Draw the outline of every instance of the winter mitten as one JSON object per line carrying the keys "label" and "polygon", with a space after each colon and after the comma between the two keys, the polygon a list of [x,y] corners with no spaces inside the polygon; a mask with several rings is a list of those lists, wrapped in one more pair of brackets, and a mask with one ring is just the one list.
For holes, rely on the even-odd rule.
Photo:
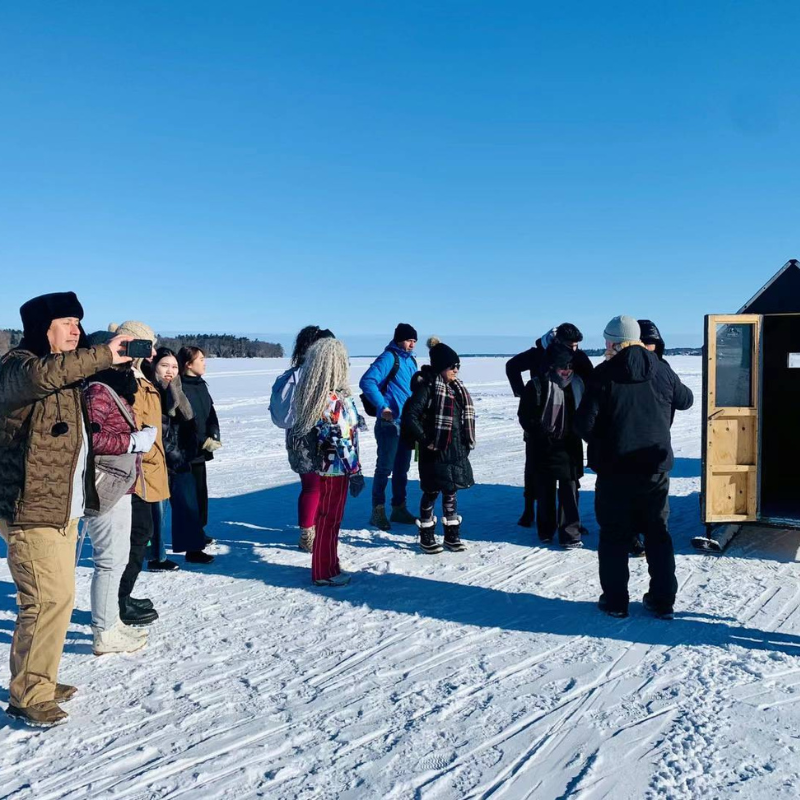
{"label": "winter mitten", "polygon": [[130,434],[130,442],[128,450],[129,453],[147,453],[153,446],[157,437],[157,429],[152,426],[147,426],[139,431],[135,431]]}
{"label": "winter mitten", "polygon": [[358,497],[365,487],[365,480],[362,473],[358,472],[350,476],[349,487],[350,495],[355,498]]}
{"label": "winter mitten", "polygon": [[222,446],[221,442],[210,437],[208,437],[202,445],[202,449],[212,453],[218,449]]}

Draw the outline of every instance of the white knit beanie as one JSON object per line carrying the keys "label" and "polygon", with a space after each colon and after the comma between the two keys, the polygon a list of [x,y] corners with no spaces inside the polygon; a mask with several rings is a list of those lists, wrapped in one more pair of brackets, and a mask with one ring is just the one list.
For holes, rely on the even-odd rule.
{"label": "white knit beanie", "polygon": [[637,319],[626,315],[621,315],[615,317],[607,324],[603,334],[606,341],[617,344],[625,342],[636,341],[640,340],[641,332]]}
{"label": "white knit beanie", "polygon": [[130,320],[120,324],[112,323],[108,326],[108,330],[117,335],[127,335],[132,336],[137,339],[143,339],[150,340],[155,348],[157,342],[157,336],[151,327],[142,322]]}

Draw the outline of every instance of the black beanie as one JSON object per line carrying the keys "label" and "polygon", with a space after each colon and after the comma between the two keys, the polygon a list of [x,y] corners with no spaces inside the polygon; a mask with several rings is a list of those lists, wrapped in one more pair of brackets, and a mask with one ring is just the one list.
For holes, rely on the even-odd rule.
{"label": "black beanie", "polygon": [[659,358],[663,356],[665,348],[665,344],[659,330],[652,320],[638,320],[641,332],[640,339],[644,345],[655,345],[655,351]]}
{"label": "black beanie", "polygon": [[[59,292],[42,295],[34,298],[21,305],[20,314],[23,326],[23,340],[19,346],[23,349],[27,349],[41,357],[49,354],[51,349],[47,336],[47,332],[54,319],[73,317],[81,320],[85,314],[75,292]],[[81,340],[78,346],[87,347],[85,334],[81,327]]]}
{"label": "black beanie", "polygon": [[440,342],[437,338],[431,337],[428,341],[429,353],[431,366],[435,373],[440,373],[456,364],[460,363],[460,359],[455,350],[445,344]]}
{"label": "black beanie", "polygon": [[399,323],[396,328],[394,334],[393,341],[398,343],[410,339],[418,340],[418,335],[416,329],[408,323]]}

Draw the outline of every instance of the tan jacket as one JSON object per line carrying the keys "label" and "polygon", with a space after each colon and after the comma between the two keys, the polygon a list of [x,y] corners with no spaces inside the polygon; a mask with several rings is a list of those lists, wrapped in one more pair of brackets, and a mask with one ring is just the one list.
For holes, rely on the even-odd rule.
{"label": "tan jacket", "polygon": [[[0,361],[0,517],[10,525],[33,525],[63,527],[68,524],[72,500],[73,480],[82,445],[82,423],[90,431],[80,385],[83,380],[112,365],[112,353],[106,345],[38,358],[34,353],[18,348],[11,351]],[[87,508],[97,508],[91,452],[87,463],[85,487]],[[53,436],[53,426],[60,420],[68,425],[65,435]]]}
{"label": "tan jacket", "polygon": [[157,431],[155,443],[149,452],[143,455],[142,464],[142,475],[137,484],[135,490],[137,495],[148,502],[155,502],[168,499],[170,495],[164,445],[162,433],[162,407],[160,394],[157,388],[144,377],[140,371],[135,370],[138,386],[133,408],[136,417],[142,426],[154,426]]}

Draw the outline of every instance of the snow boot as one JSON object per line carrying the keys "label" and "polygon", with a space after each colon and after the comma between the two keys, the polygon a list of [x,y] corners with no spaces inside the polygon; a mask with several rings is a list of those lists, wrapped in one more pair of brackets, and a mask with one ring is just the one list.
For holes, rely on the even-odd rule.
{"label": "snow boot", "polygon": [[429,554],[437,554],[442,552],[443,548],[437,541],[435,535],[435,527],[438,519],[434,516],[429,520],[423,521],[417,519],[416,523],[419,529],[420,547],[423,552]]}
{"label": "snow boot", "polygon": [[327,579],[317,579],[312,582],[317,586],[328,586],[337,587],[344,586],[350,583],[351,579],[351,574],[340,570],[340,573]]}
{"label": "snow boot", "polygon": [[17,707],[9,703],[6,710],[6,715],[33,727],[51,727],[68,722],[69,715],[54,701],[46,701],[23,708]]}
{"label": "snow boot", "polygon": [[203,565],[212,563],[215,557],[201,550],[196,551],[187,551],[185,555],[185,561],[188,563],[199,564]]}
{"label": "snow boot", "polygon": [[54,702],[57,703],[66,702],[72,699],[78,691],[77,687],[66,684],[57,683],[54,694]]}
{"label": "snow boot", "polygon": [[313,549],[313,545],[315,537],[315,525],[307,528],[301,528],[300,538],[298,542],[298,546],[303,552],[311,553]]}
{"label": "snow boot", "polygon": [[157,620],[159,616],[155,609],[143,609],[130,602],[130,597],[119,599],[120,620],[127,625],[147,625]]}
{"label": "snow boot", "polygon": [[131,596],[129,599],[130,603],[135,607],[144,610],[150,610],[154,608],[153,602],[148,598],[135,598]]}
{"label": "snow boot", "polygon": [[415,525],[417,520],[415,516],[409,512],[405,504],[398,506],[393,506],[390,518],[390,522],[394,522],[407,525]]}
{"label": "snow boot", "polygon": [[651,614],[658,619],[670,620],[674,619],[674,610],[672,605],[657,602],[652,599],[649,593],[645,593],[642,600],[644,608]]}
{"label": "snow boot", "polygon": [[172,571],[180,569],[179,565],[175,562],[169,559],[162,560],[164,561],[150,560],[147,563],[148,571]]}
{"label": "snow boot", "polygon": [[114,653],[125,653],[134,652],[142,648],[147,642],[147,636],[130,636],[125,632],[123,623],[119,622],[107,630],[94,632],[93,643],[93,655],[98,656]]}
{"label": "snow boot", "polygon": [[628,617],[628,608],[617,607],[610,605],[605,595],[603,593],[598,600],[598,608],[609,616],[617,618],[624,618]]}
{"label": "snow boot", "polygon": [[444,534],[444,546],[449,550],[455,552],[460,552],[466,550],[466,545],[460,540],[460,526],[463,518],[459,515],[452,519],[443,518]]}
{"label": "snow boot", "polygon": [[386,515],[384,505],[375,505],[373,508],[369,524],[378,528],[383,531],[387,531],[391,529],[391,525]]}

